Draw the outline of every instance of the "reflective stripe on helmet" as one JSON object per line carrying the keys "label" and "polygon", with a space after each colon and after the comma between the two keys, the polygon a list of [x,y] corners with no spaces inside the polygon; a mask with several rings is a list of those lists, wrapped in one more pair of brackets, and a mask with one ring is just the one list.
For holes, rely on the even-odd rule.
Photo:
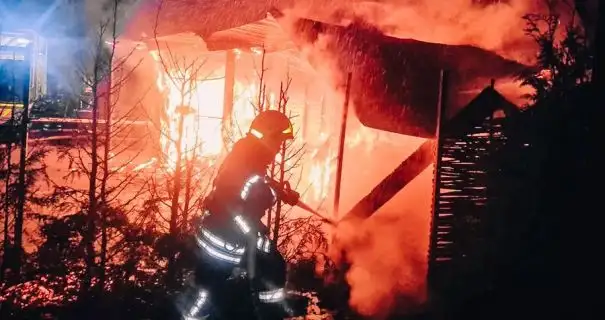
{"label": "reflective stripe on helmet", "polygon": [[[262,139],[267,138],[285,140],[293,138],[293,131],[292,124],[288,116],[283,113],[276,110],[266,110],[259,113],[251,123],[249,133],[257,138]],[[262,135],[258,135],[259,132]]]}
{"label": "reflective stripe on helmet", "polygon": [[250,135],[251,134],[257,138],[260,139],[262,139],[264,135],[262,133],[255,129],[251,129],[250,131]]}

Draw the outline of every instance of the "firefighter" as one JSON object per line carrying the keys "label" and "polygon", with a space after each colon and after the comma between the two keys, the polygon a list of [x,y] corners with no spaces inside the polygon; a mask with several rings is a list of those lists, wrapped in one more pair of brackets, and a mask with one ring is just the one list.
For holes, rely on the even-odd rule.
{"label": "firefighter", "polygon": [[275,304],[284,298],[285,262],[268,237],[268,228],[260,221],[264,214],[279,199],[294,206],[298,201],[299,194],[289,188],[289,184],[282,186],[267,177],[268,166],[273,162],[283,143],[294,138],[292,124],[284,114],[274,110],[269,110],[260,113],[253,121],[246,136],[235,143],[232,150],[224,160],[213,183],[213,189],[205,201],[201,226],[195,236],[200,255],[197,260],[194,282],[177,303],[182,319],[202,319],[209,314],[214,306],[227,304],[224,292],[226,281],[235,277],[246,277],[254,284],[253,297],[258,304]]}

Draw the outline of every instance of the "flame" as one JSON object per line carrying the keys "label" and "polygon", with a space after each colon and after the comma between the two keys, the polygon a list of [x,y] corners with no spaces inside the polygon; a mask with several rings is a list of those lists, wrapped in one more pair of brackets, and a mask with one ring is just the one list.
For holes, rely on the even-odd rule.
{"label": "flame", "polygon": [[232,115],[232,120],[229,129],[233,136],[233,141],[242,138],[251,124],[256,114],[256,110],[253,104],[257,98],[258,90],[258,84],[254,83],[247,85],[242,84],[241,82],[235,81],[234,88],[234,101]]}
{"label": "flame", "polygon": [[167,160],[169,168],[174,169],[177,163],[179,150],[182,158],[189,160],[201,156],[218,156],[222,150],[221,120],[223,115],[223,95],[224,79],[204,80],[190,79],[189,73],[179,76],[180,72],[171,70],[167,76],[169,80],[164,82],[167,87],[167,102],[165,106],[165,113],[166,117],[162,119],[161,124],[162,133],[160,143]]}
{"label": "flame", "polygon": [[[157,72],[156,85],[159,91],[164,94],[163,115],[160,119],[160,145],[163,157],[138,165],[134,170],[139,171],[158,162],[172,172],[176,169],[180,154],[181,160],[204,159],[210,166],[229,150],[234,142],[244,137],[257,113],[258,97],[260,86],[259,82],[244,83],[236,80],[233,87],[234,95],[233,105],[228,124],[224,121],[224,98],[225,82],[224,78],[206,79],[196,79],[186,72],[179,70],[167,70],[162,66],[158,51],[149,52],[156,62]],[[327,149],[321,152],[324,147],[320,146],[313,148],[307,148],[306,165],[294,169],[294,176],[301,176],[301,185],[309,191],[304,194],[305,202],[319,204],[329,197],[332,178],[336,167],[335,150]],[[269,109],[278,110],[279,95],[267,89],[264,105]],[[331,139],[331,135],[323,131],[318,136],[323,143]],[[295,136],[295,148],[305,145],[300,136]],[[300,116],[293,119],[294,127],[299,127]],[[291,166],[296,160],[286,158],[286,165]],[[283,161],[278,153],[276,157],[277,162]],[[357,140],[363,140],[360,136]]]}
{"label": "flame", "polygon": [[[158,75],[156,81],[157,88],[167,96],[164,106],[164,116],[160,120],[161,131],[160,144],[164,157],[164,165],[174,172],[180,152],[182,160],[204,158],[212,162],[230,148],[231,144],[244,136],[257,113],[255,106],[260,85],[256,82],[246,85],[236,81],[234,85],[234,100],[230,128],[223,128],[224,96],[225,81],[223,77],[212,79],[196,79],[190,73],[180,70],[166,70],[160,66],[161,60],[157,51],[150,51],[151,55],[158,64]],[[266,101],[268,109],[277,109],[277,98],[274,92],[270,92]],[[229,139],[223,138],[223,129],[228,129]]]}
{"label": "flame", "polygon": [[327,158],[314,161],[310,169],[308,178],[309,182],[312,187],[312,191],[311,199],[306,199],[306,201],[313,201],[318,202],[323,200],[327,198],[329,194],[330,189],[330,183],[332,172],[334,168],[334,164],[331,157],[325,157]]}
{"label": "flame", "polygon": [[[189,72],[180,70],[165,70],[160,68],[156,83],[158,89],[166,95],[164,107],[164,116],[160,120],[161,131],[160,142],[164,158],[164,164],[171,170],[175,170],[180,154],[181,160],[189,160],[199,158],[214,158],[220,155],[224,148],[223,139],[221,131],[223,118],[224,78],[213,78],[198,79]],[[158,62],[159,57],[157,52],[152,51],[151,55]]]}

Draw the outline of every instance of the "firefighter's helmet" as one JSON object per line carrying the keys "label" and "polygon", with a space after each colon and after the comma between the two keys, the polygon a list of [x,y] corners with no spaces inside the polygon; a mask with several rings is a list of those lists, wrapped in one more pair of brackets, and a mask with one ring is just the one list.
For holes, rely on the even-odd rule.
{"label": "firefighter's helmet", "polygon": [[253,136],[262,141],[270,143],[280,143],[294,138],[292,123],[286,115],[276,110],[268,110],[260,113],[252,122],[249,132],[250,135]]}

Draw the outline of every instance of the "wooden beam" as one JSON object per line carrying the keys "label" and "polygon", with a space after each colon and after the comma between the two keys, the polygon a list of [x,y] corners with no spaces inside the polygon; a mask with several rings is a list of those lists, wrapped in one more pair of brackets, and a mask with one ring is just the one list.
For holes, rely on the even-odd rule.
{"label": "wooden beam", "polygon": [[342,112],[341,127],[339,141],[339,145],[337,161],[337,167],[334,198],[333,213],[334,218],[338,218],[341,190],[341,189],[344,149],[346,134],[346,127],[348,119],[348,115],[350,95],[351,83],[352,77],[352,73],[349,72],[347,77],[345,97]]}
{"label": "wooden beam", "polygon": [[433,154],[435,145],[435,141],[431,139],[425,142],[413,153],[407,158],[390,174],[386,177],[367,195],[358,202],[344,217],[344,219],[364,219],[369,217],[375,213],[382,206],[391,199],[433,162]]}
{"label": "wooden beam", "polygon": [[231,50],[227,50],[225,56],[225,74],[224,97],[223,116],[222,123],[222,127],[223,141],[228,141],[226,135],[228,135],[231,128],[231,118],[233,110],[234,96],[235,74],[235,53]]}

